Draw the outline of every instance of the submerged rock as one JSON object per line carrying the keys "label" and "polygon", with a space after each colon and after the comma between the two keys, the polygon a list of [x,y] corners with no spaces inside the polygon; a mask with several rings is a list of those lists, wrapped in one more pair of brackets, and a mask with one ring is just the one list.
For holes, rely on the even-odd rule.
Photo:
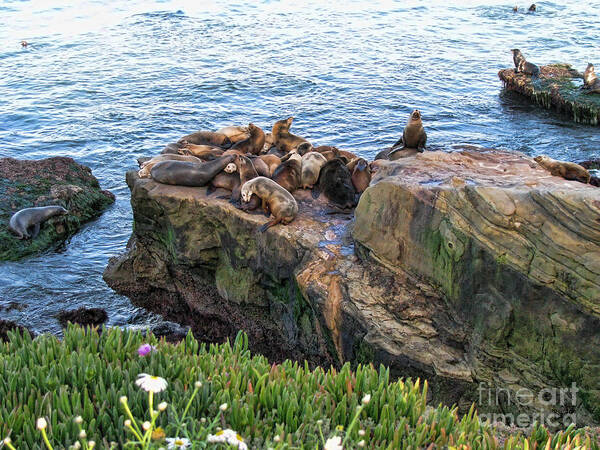
{"label": "submerged rock", "polygon": [[[252,348],[276,360],[285,358],[306,359],[312,364],[385,363],[395,376],[425,377],[430,381],[432,400],[458,404],[463,411],[478,399],[480,383],[512,393],[526,388],[536,393],[547,387],[570,386],[573,381],[586,392],[577,402],[577,424],[592,422],[600,417],[600,402],[596,372],[600,359],[600,207],[597,188],[552,176],[524,155],[495,151],[462,151],[453,153],[427,152],[397,161],[380,161],[370,187],[364,193],[354,214],[332,214],[326,203],[314,201],[306,190],[295,191],[300,213],[291,224],[257,232],[267,217],[238,210],[225,200],[206,196],[206,189],[163,185],[128,172],[127,181],[132,193],[134,231],[124,255],[111,259],[103,277],[114,290],[130,297],[133,302],[192,328],[195,334],[209,341],[233,337],[239,328],[247,331]],[[504,399],[498,404],[479,404],[480,411],[565,410],[576,407],[544,404],[516,405]]]}
{"label": "submerged rock", "polygon": [[[20,160],[9,158],[0,158],[0,197],[7,200],[0,202],[0,260],[16,260],[26,256],[44,251],[61,243],[76,232],[86,222],[99,216],[114,200],[114,195],[107,191],[101,190],[98,181],[92,174],[90,169],[67,157],[54,157],[40,160]],[[24,208],[48,205],[58,205],[67,209],[70,214],[63,216],[56,216],[44,222],[38,236],[31,240],[20,240],[7,229],[10,217],[16,212]]]}

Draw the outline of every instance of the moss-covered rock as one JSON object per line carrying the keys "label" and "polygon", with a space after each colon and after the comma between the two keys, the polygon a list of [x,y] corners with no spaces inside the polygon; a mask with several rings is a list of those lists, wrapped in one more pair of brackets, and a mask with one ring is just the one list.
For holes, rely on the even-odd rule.
{"label": "moss-covered rock", "polygon": [[[11,158],[0,158],[0,197],[7,200],[0,202],[0,260],[14,260],[46,250],[63,242],[77,231],[86,222],[99,216],[114,200],[114,195],[101,189],[97,180],[92,174],[90,169],[67,157],[53,157],[41,160],[19,160]],[[8,230],[8,223],[12,214],[23,208],[49,205],[59,205],[69,210],[69,215],[53,217],[44,223],[37,237],[31,240],[19,240]]]}

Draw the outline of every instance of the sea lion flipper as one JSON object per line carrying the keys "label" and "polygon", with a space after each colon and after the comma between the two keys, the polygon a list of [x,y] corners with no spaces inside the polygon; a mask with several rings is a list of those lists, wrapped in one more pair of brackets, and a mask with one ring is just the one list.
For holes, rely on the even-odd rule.
{"label": "sea lion flipper", "polygon": [[32,225],[33,230],[30,234],[30,238],[33,239],[39,234],[40,228],[40,224],[39,222]]}
{"label": "sea lion flipper", "polygon": [[398,141],[391,146],[391,148],[392,148],[396,147],[400,145],[404,146],[404,136],[402,136]]}
{"label": "sea lion flipper", "polygon": [[261,233],[266,231],[269,228],[276,225],[281,222],[282,218],[277,218],[270,221],[269,221],[260,227],[259,230]]}
{"label": "sea lion flipper", "polygon": [[207,189],[206,194],[207,196],[211,195],[216,191],[216,187],[212,184],[210,184]]}

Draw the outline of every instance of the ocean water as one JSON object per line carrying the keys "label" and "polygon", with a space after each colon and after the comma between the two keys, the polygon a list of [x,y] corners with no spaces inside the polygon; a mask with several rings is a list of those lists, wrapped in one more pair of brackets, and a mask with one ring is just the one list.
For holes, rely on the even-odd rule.
{"label": "ocean water", "polygon": [[[111,325],[146,324],[160,319],[132,306],[128,299],[114,294],[100,277],[109,257],[122,253],[131,231],[132,216],[124,172],[136,167],[136,157],[158,153],[164,145],[192,131],[252,122],[268,130],[276,120],[294,115],[293,131],[320,145],[332,144],[370,158],[398,139],[409,114],[415,107],[422,111],[430,148],[443,149],[458,144],[471,144],[551,156],[575,161],[600,157],[600,128],[577,124],[554,112],[537,109],[515,94],[504,92],[497,76],[498,69],[512,66],[511,48],[519,47],[530,61],[540,64],[567,62],[582,71],[590,61],[600,65],[598,38],[600,2],[539,2],[536,14],[525,14],[528,3],[519,2],[522,12],[512,13],[513,2],[483,1],[448,2],[306,1],[140,1],[115,2],[86,0],[78,2],[52,1],[0,1],[0,156],[34,159],[63,154],[91,167],[102,186],[116,194],[117,202],[97,220],[88,224],[61,249],[21,261],[0,264],[0,318],[14,320],[40,332],[61,332],[55,313],[80,306],[106,308]],[[27,40],[31,45],[21,49],[20,40]],[[12,301],[21,307],[5,310]]]}

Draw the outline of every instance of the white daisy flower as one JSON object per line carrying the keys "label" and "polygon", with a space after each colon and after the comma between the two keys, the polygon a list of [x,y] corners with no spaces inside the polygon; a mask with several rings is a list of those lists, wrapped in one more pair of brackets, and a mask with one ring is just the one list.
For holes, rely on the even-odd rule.
{"label": "white daisy flower", "polygon": [[343,439],[339,436],[335,436],[333,437],[328,439],[325,444],[324,449],[325,450],[343,450],[343,448],[341,444]]}
{"label": "white daisy flower", "polygon": [[240,450],[247,450],[248,448],[243,439],[237,432],[231,429],[227,429],[219,431],[214,435],[209,435],[206,442],[213,443],[226,443],[232,446],[236,446]]}
{"label": "white daisy flower", "polygon": [[143,389],[148,392],[158,393],[166,389],[167,385],[167,381],[163,378],[142,373],[138,375],[138,379],[136,380],[136,384]]}
{"label": "white daisy flower", "polygon": [[46,428],[47,426],[47,420],[46,422],[45,418],[38,418],[36,424],[36,426],[38,430],[42,430]]}
{"label": "white daisy flower", "polygon": [[168,449],[173,449],[186,448],[191,445],[191,443],[189,439],[175,437],[177,438],[166,438],[167,443],[168,445]]}
{"label": "white daisy flower", "polygon": [[362,399],[362,403],[365,405],[369,404],[370,400],[371,400],[371,396],[370,394],[366,394]]}

